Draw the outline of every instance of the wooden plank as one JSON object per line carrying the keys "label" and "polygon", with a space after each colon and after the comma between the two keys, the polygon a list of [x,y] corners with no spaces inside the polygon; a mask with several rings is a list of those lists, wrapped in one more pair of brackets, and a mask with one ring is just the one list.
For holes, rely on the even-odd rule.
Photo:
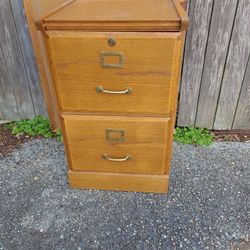
{"label": "wooden plank", "polygon": [[32,97],[35,111],[36,115],[46,115],[47,113],[44,101],[42,90],[40,85],[39,76],[35,59],[32,45],[29,32],[26,21],[25,15],[23,9],[23,5],[22,0],[10,0],[10,1],[15,19],[15,22],[18,34],[21,49],[25,65]]}
{"label": "wooden plank", "polygon": [[195,126],[198,127],[203,127],[207,128],[212,129],[215,115],[222,77],[228,49],[237,5],[237,1],[224,0],[222,1],[215,1],[214,4],[212,17],[208,41],[205,60],[204,65],[204,69],[202,77],[199,99],[196,119]]}
{"label": "wooden plank", "polygon": [[27,0],[22,0],[25,8],[26,16],[29,27],[30,33],[35,54],[39,71],[40,80],[44,95],[45,102],[47,107],[49,119],[50,119],[53,129],[60,128],[60,122],[58,113],[58,108],[57,103],[55,97],[52,78],[51,74],[48,60],[45,48],[45,44],[44,39],[39,31],[36,30],[35,22],[39,20],[49,12],[59,5],[66,1],[64,0],[31,0],[33,1]]}
{"label": "wooden plank", "polygon": [[190,8],[189,12],[190,20],[190,26],[188,30],[187,35],[184,58],[184,63],[183,70],[180,93],[180,99],[178,117],[178,126],[187,126],[194,125],[195,121],[198,98],[203,67],[204,57],[207,41],[209,27],[213,0],[202,1],[198,1],[192,0],[190,3]]}
{"label": "wooden plank", "polygon": [[218,105],[214,126],[215,129],[231,129],[233,122],[239,96],[247,64],[248,58],[250,51],[250,24],[249,20],[250,12],[250,0],[241,0],[239,2],[233,31],[230,46],[223,80]]}
{"label": "wooden plank", "polygon": [[59,6],[70,0],[52,0],[54,1],[48,0],[33,0],[30,2],[32,2],[34,17],[36,22],[58,7]]}
{"label": "wooden plank", "polygon": [[250,129],[250,58],[249,56],[248,63],[248,64],[245,75],[238,105],[237,109],[233,126],[233,129]]}
{"label": "wooden plank", "polygon": [[24,65],[22,54],[19,46],[19,42],[13,17],[11,7],[9,1],[0,1],[0,41],[2,48],[3,55],[8,70],[9,76],[10,81],[11,81],[16,101],[20,115],[20,118],[26,118],[35,116],[34,110],[27,77],[26,71]]}
{"label": "wooden plank", "polygon": [[8,120],[12,120],[20,118],[19,117],[19,111],[18,113],[15,97],[13,92],[12,85],[9,78],[8,72],[2,51],[1,45],[0,47],[0,120],[4,120],[4,119]]}
{"label": "wooden plank", "polygon": [[69,6],[51,15],[43,20],[47,30],[56,30],[60,29],[67,30],[103,31],[163,31],[177,31],[186,29],[188,22],[187,16],[183,8],[177,0],[167,0],[143,1],[139,0],[127,1],[119,1],[115,0],[103,1],[96,0],[88,1],[77,1],[73,0],[74,3],[67,5]]}
{"label": "wooden plank", "polygon": [[44,91],[44,96],[46,95],[48,99],[47,102],[50,104],[46,106],[48,111],[49,116],[52,126],[53,129],[59,129],[61,128],[59,116],[59,109],[55,92],[55,89],[51,72],[50,65],[46,48],[45,39],[41,32],[37,30],[37,36],[39,44],[39,49],[41,54],[41,58],[39,59],[40,63],[39,64],[44,68],[44,72],[46,76],[46,80],[47,84],[46,86],[44,81],[44,84],[42,81],[43,93]]}
{"label": "wooden plank", "polygon": [[133,174],[110,173],[88,172],[73,171],[69,171],[68,175],[70,184],[72,188],[96,189],[105,190],[127,191],[138,192],[163,193],[168,192],[169,180],[169,176],[167,175]]}

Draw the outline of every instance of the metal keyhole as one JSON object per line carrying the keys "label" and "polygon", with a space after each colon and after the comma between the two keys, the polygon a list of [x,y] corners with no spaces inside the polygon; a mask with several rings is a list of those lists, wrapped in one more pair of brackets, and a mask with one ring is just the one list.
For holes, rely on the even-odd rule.
{"label": "metal keyhole", "polygon": [[115,39],[113,38],[109,38],[108,40],[108,44],[112,47],[114,47],[116,44],[117,43]]}

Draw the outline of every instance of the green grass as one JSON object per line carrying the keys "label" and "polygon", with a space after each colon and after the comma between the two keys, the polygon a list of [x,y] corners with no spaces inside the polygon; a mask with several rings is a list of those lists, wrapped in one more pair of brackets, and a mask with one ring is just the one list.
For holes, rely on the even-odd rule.
{"label": "green grass", "polygon": [[183,128],[177,127],[175,133],[174,137],[176,142],[182,144],[190,144],[207,146],[211,145],[213,143],[214,137],[207,129],[193,128],[194,127]]}
{"label": "green grass", "polygon": [[62,141],[62,135],[60,131],[54,132],[52,131],[51,126],[49,120],[41,116],[38,116],[33,119],[25,119],[7,124],[6,126],[11,130],[12,134],[16,135],[21,134],[25,134],[31,136],[41,136],[45,138],[56,138],[60,141]]}
{"label": "green grass", "polygon": [[63,136],[61,131],[59,130],[57,130],[55,134],[56,137],[58,141],[63,141]]}
{"label": "green grass", "polygon": [[[51,126],[49,120],[41,116],[38,116],[33,119],[26,119],[10,123],[6,125],[11,131],[15,135],[22,134],[26,134],[30,136],[41,136],[45,138],[57,138],[58,141],[62,141],[63,139],[62,133],[59,130],[55,132],[52,131]],[[213,143],[214,137],[207,129],[191,128],[193,127],[185,128],[180,128],[176,128],[174,137],[176,142],[182,144],[206,145],[210,145]]]}

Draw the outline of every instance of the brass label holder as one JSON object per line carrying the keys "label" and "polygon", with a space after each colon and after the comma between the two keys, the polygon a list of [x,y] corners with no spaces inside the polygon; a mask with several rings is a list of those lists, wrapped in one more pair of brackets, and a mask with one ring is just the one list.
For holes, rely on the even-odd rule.
{"label": "brass label holder", "polygon": [[[125,59],[124,60],[124,56],[123,52],[113,52],[101,51],[100,54],[100,63],[103,68],[123,68]],[[119,60],[117,64],[106,63],[105,58],[109,57],[118,57],[118,61]]]}
{"label": "brass label holder", "polygon": [[119,129],[106,129],[106,140],[112,142],[124,142],[125,140],[125,130],[121,129],[117,130]]}

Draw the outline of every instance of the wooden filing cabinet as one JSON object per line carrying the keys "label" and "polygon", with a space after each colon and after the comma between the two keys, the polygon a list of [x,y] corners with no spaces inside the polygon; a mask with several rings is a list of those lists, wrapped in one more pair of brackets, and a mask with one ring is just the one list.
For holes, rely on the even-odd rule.
{"label": "wooden filing cabinet", "polygon": [[173,135],[175,121],[179,79],[184,35],[188,22],[186,14],[178,0],[76,0],[66,2],[43,18],[38,26],[42,31],[46,40],[47,47],[59,109],[69,167],[68,175],[71,186],[78,188],[152,192],[165,193],[168,188]]}

